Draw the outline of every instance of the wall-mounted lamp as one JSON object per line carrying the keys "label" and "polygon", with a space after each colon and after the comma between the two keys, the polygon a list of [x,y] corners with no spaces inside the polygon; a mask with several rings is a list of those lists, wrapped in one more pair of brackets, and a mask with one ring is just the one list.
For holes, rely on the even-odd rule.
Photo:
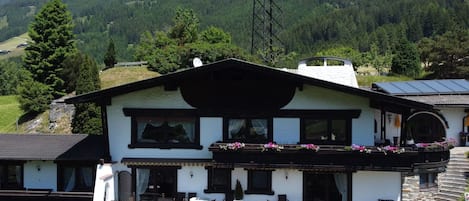
{"label": "wall-mounted lamp", "polygon": [[388,122],[390,124],[392,120],[392,114],[390,113],[387,114]]}
{"label": "wall-mounted lamp", "polygon": [[36,165],[37,171],[41,171],[41,167],[38,163],[38,165]]}
{"label": "wall-mounted lamp", "polygon": [[193,171],[190,171],[190,177],[193,178],[194,174],[193,176]]}

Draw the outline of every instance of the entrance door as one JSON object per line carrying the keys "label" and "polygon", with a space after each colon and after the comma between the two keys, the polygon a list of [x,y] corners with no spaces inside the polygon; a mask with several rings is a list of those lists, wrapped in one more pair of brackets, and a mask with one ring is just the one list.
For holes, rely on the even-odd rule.
{"label": "entrance door", "polygon": [[150,173],[148,181],[148,187],[147,192],[151,192],[153,196],[151,197],[159,197],[172,198],[176,197],[177,187],[177,168],[169,167],[156,167],[158,168],[154,168],[150,169]]}
{"label": "entrance door", "polygon": [[303,172],[303,201],[342,201],[341,195],[337,188],[334,178],[334,174],[319,174],[307,172]]}

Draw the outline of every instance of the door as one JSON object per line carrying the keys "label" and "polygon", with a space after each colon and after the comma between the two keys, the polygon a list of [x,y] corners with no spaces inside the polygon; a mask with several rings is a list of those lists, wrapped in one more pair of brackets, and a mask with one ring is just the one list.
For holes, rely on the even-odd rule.
{"label": "door", "polygon": [[334,174],[321,174],[310,172],[303,172],[303,201],[342,201],[341,195],[337,188],[336,183],[334,179]]}
{"label": "door", "polygon": [[157,167],[159,168],[155,168],[151,169],[150,174],[149,183],[149,187],[153,188],[153,191],[160,197],[167,197],[169,198],[176,197],[177,187],[177,168],[171,167]]}

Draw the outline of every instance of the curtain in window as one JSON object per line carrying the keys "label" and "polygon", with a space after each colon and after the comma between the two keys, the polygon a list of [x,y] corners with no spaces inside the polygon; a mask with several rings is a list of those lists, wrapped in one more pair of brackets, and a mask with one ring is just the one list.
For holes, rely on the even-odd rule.
{"label": "curtain in window", "polygon": [[336,186],[342,197],[342,201],[347,201],[347,175],[344,173],[337,173],[333,175],[335,180]]}
{"label": "curtain in window", "polygon": [[137,200],[140,200],[140,195],[144,193],[146,190],[148,186],[149,178],[150,174],[150,170],[148,169],[137,169],[137,188]]}
{"label": "curtain in window", "polygon": [[228,132],[230,136],[229,137],[229,138],[233,138],[233,134],[237,134],[241,129],[242,128],[246,125],[245,119],[230,119],[229,122]]}
{"label": "curtain in window", "polygon": [[85,186],[88,187],[92,187],[93,183],[93,169],[89,167],[83,167],[82,169],[81,167],[81,172]]}
{"label": "curtain in window", "polygon": [[251,120],[252,124],[253,128],[254,128],[256,133],[260,135],[266,135],[267,133],[267,123],[266,119],[253,119]]}
{"label": "curtain in window", "polygon": [[64,191],[69,192],[73,190],[75,186],[75,168],[64,168]]}
{"label": "curtain in window", "polygon": [[153,119],[152,121],[148,121],[142,120],[143,121],[138,123],[138,140],[141,141],[146,141],[151,142],[156,140],[152,139],[148,139],[143,137],[143,130],[144,132],[146,125],[150,125],[154,127],[159,127],[163,125],[165,122],[169,126],[174,128],[178,135],[176,136],[168,136],[170,137],[169,142],[176,143],[189,143],[187,142],[193,143],[195,140],[195,123],[192,119],[180,120],[182,119],[164,120],[160,120],[162,119],[157,120]]}
{"label": "curtain in window", "polygon": [[170,123],[169,121],[169,126],[177,128],[178,126],[182,126],[183,130],[184,129],[186,137],[187,137],[190,142],[194,142],[195,140],[195,135],[194,137],[195,131],[194,126],[195,126],[193,122],[185,121],[171,121]]}

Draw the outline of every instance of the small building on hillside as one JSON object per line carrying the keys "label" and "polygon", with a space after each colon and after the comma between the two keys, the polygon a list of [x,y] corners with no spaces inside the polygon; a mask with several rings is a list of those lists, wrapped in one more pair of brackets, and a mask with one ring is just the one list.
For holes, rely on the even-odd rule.
{"label": "small building on hillside", "polygon": [[99,161],[105,158],[106,154],[103,144],[105,144],[103,136],[74,134],[68,135],[26,134],[0,134],[0,200],[15,200],[20,201],[25,200],[49,201],[49,200],[72,201],[88,201],[92,199],[95,180],[95,175]]}
{"label": "small building on hillside", "polygon": [[[182,200],[196,197],[200,200],[232,200],[235,184],[239,181],[242,187],[245,201],[274,200],[310,201],[329,200],[349,201],[388,200],[401,201],[402,175],[444,171],[449,158],[448,144],[442,140],[425,147],[408,145],[385,134],[376,139],[378,130],[376,121],[389,124],[388,112],[409,117],[418,112],[436,112],[433,105],[374,91],[361,89],[349,84],[331,82],[326,79],[310,77],[308,65],[303,66],[307,71],[277,69],[236,59],[228,59],[144,80],[73,97],[65,100],[69,104],[92,102],[100,104],[103,114],[105,147],[109,152],[105,168],[97,169],[94,200]],[[398,124],[404,128],[407,124],[404,117]]]}

